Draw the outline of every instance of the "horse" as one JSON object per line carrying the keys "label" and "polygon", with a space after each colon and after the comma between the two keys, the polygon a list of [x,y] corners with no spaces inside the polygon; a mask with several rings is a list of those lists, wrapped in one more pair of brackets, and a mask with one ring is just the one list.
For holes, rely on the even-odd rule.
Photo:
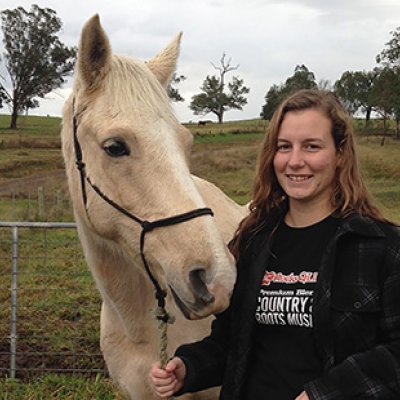
{"label": "horse", "polygon": [[[176,317],[175,323],[169,326],[167,351],[170,355],[179,344],[198,340],[207,335],[214,314],[223,311],[228,305],[236,277],[235,263],[226,244],[246,212],[245,208],[235,203],[213,184],[190,174],[189,157],[193,138],[189,131],[179,123],[172,109],[166,90],[175,70],[180,47],[181,34],[177,35],[165,49],[147,62],[113,54],[98,15],[94,15],[83,27],[79,45],[72,93],[64,104],[61,134],[67,180],[79,236],[86,260],[102,299],[100,318],[100,345],[110,376],[131,400],[153,400],[157,398],[153,392],[149,377],[150,366],[157,360],[160,345],[157,324],[149,311],[157,304],[153,294],[166,296],[166,311]],[[183,397],[181,399],[213,399],[218,395],[214,389]]]}

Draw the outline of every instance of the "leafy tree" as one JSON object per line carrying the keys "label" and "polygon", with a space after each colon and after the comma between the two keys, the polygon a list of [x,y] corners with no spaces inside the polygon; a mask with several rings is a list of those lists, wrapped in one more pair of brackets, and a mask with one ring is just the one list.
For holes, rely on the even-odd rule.
{"label": "leafy tree", "polygon": [[285,89],[284,89],[286,96],[295,92],[302,89],[312,89],[317,88],[317,86],[314,73],[308,70],[308,68],[304,65],[297,65],[292,76],[287,79],[285,83]]}
{"label": "leafy tree", "polygon": [[0,90],[3,94],[3,99],[12,107],[10,129],[16,129],[18,115],[25,110],[39,106],[36,97],[43,98],[46,94],[59,87],[65,82],[64,78],[72,72],[74,64],[76,52],[75,48],[66,47],[59,39],[57,35],[62,26],[61,20],[57,17],[54,10],[47,8],[42,9],[36,5],[32,5],[31,10],[27,12],[22,6],[12,10],[8,9],[4,10],[0,13],[2,21],[3,39],[5,50],[4,63],[10,77],[11,87],[9,91],[4,83],[0,83]]}
{"label": "leafy tree", "polygon": [[305,65],[297,65],[294,70],[294,74],[286,80],[285,84],[275,85],[271,86],[265,97],[266,102],[262,108],[261,115],[262,119],[270,120],[277,106],[287,97],[298,90],[305,89],[312,89],[317,88],[317,84],[315,80],[315,76],[313,72],[309,71]]}
{"label": "leafy tree", "polygon": [[168,95],[171,100],[177,102],[183,102],[185,99],[180,95],[179,91],[175,86],[186,79],[187,78],[183,75],[179,75],[178,77],[175,72],[169,85],[168,84],[167,93]]}
{"label": "leafy tree", "polygon": [[376,56],[376,60],[378,64],[383,64],[387,66],[400,66],[400,27],[397,27],[395,30],[390,32],[392,38],[385,44],[386,48],[381,51],[381,53]]}
{"label": "leafy tree", "polygon": [[375,80],[379,73],[379,69],[375,69],[372,71],[348,71],[344,72],[339,80],[335,82],[334,89],[335,93],[340,97],[346,106],[347,110],[353,115],[357,110],[361,108],[362,112],[366,114],[366,125],[368,124],[373,108],[371,101],[371,93],[373,89]]}
{"label": "leafy tree", "polygon": [[390,32],[393,37],[385,44],[385,48],[377,55],[376,60],[382,67],[373,92],[373,100],[379,113],[384,116],[384,120],[386,123],[386,118],[391,116],[396,119],[396,133],[399,138],[400,107],[400,27],[397,27],[394,31]]}
{"label": "leafy tree", "polygon": [[261,117],[266,120],[270,120],[272,117],[274,112],[285,96],[284,89],[283,85],[277,85],[275,84],[270,87],[265,97],[266,103],[262,108]]}
{"label": "leafy tree", "polygon": [[211,113],[216,115],[219,123],[223,123],[223,117],[225,112],[231,109],[235,109],[242,110],[247,101],[245,95],[249,93],[249,89],[244,85],[244,81],[235,75],[231,81],[226,84],[226,74],[233,70],[237,70],[239,66],[231,66],[231,59],[227,60],[224,52],[220,60],[220,65],[216,66],[211,63],[215,69],[219,71],[219,76],[212,75],[208,75],[201,86],[202,93],[193,96],[189,107],[193,111],[195,115],[204,115]]}
{"label": "leafy tree", "polygon": [[385,66],[380,72],[375,81],[375,83],[371,93],[371,101],[375,110],[383,116],[385,125],[385,133],[386,131],[386,122],[387,118],[394,117],[397,123],[397,135],[399,135],[400,107],[400,67],[393,67]]}

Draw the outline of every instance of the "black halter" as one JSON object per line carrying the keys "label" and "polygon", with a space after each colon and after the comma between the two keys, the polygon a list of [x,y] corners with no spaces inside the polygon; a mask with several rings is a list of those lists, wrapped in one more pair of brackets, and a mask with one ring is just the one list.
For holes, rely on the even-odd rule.
{"label": "black halter", "polygon": [[[86,181],[101,198],[114,208],[123,214],[141,225],[142,228],[140,236],[140,254],[143,264],[150,279],[155,289],[155,297],[158,303],[158,306],[164,309],[165,305],[165,298],[167,294],[165,290],[163,290],[151,271],[145,257],[144,252],[145,237],[146,233],[158,228],[164,227],[177,224],[205,215],[209,215],[214,216],[213,211],[209,208],[200,208],[178,215],[153,221],[149,221],[143,220],[132,214],[105,195],[96,185],[92,183],[86,172],[86,167],[83,161],[81,146],[78,140],[77,133],[78,126],[76,116],[74,113],[74,104],[73,106],[73,135],[76,164],[80,174],[82,197],[86,212],[87,212],[87,206]],[[162,318],[168,318],[165,314]]]}

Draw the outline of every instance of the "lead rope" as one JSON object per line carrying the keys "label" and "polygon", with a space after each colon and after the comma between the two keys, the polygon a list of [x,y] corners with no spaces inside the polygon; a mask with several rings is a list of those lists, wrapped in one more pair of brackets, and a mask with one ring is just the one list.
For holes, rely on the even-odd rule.
{"label": "lead rope", "polygon": [[167,333],[168,325],[175,323],[175,317],[172,315],[167,313],[165,309],[166,308],[158,307],[152,311],[153,317],[157,320],[160,333],[159,359],[161,368],[165,369],[169,359],[167,351],[167,347],[168,341]]}
{"label": "lead rope", "polygon": [[[152,222],[140,220],[140,224],[142,228],[140,239],[140,253],[143,265],[155,289],[155,297],[157,301],[157,308],[151,312],[158,323],[158,328],[160,332],[159,349],[160,368],[165,369],[169,359],[167,349],[168,341],[167,330],[169,324],[173,324],[175,321],[175,317],[167,312],[165,299],[167,295],[166,291],[162,289],[157,280],[153,275],[150,269],[144,254],[145,237],[146,233],[151,231],[156,228],[168,226],[184,222],[203,215],[214,215],[212,210],[208,208],[201,208],[182,214],[167,218],[161,219]],[[166,400],[173,399],[173,397],[171,397]]]}
{"label": "lead rope", "polygon": [[154,277],[151,272],[144,254],[144,246],[146,233],[154,229],[155,226],[147,221],[143,221],[141,224],[142,228],[140,239],[140,253],[142,262],[155,289],[155,297],[157,301],[157,307],[151,311],[152,316],[154,317],[158,324],[158,328],[160,332],[159,349],[159,359],[161,368],[165,369],[168,359],[167,347],[168,343],[168,338],[167,334],[168,324],[173,324],[176,318],[168,313],[165,306],[166,304],[165,299],[167,295],[166,291],[161,288],[158,282]]}

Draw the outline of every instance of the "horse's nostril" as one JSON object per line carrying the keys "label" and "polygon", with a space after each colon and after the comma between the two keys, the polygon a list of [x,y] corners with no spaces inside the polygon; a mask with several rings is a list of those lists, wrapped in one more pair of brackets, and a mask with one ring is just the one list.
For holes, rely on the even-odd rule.
{"label": "horse's nostril", "polygon": [[189,280],[192,286],[194,293],[195,298],[205,305],[212,303],[215,299],[213,295],[208,291],[205,281],[206,271],[203,269],[196,269],[189,272]]}

